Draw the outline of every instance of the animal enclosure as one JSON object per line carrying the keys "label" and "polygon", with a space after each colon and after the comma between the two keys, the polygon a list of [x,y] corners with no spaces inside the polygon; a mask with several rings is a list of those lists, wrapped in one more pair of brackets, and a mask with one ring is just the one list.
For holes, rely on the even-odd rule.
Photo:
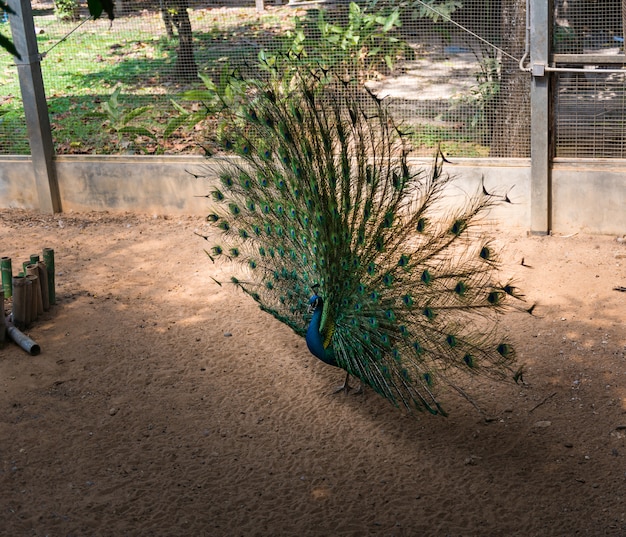
{"label": "animal enclosure", "polygon": [[[210,118],[169,133],[168,126],[181,113],[174,103],[196,112],[203,104],[181,101],[182,91],[204,87],[196,73],[216,81],[225,69],[238,69],[247,76],[258,76],[258,53],[275,54],[296,49],[315,61],[339,66],[390,102],[396,118],[412,127],[418,153],[429,156],[440,143],[447,155],[470,157],[529,157],[531,144],[530,103],[529,12],[524,1],[428,1],[360,3],[357,10],[347,2],[268,4],[262,13],[249,4],[189,1],[188,26],[178,28],[155,1],[117,2],[116,21],[88,21],[84,9],[76,20],[59,20],[51,0],[34,1],[33,6],[56,154],[197,154],[213,133]],[[552,51],[547,74],[552,82],[553,127],[551,133],[554,157],[624,158],[625,79],[621,71],[624,59],[621,2],[555,1],[551,27],[531,29],[551,37]],[[0,61],[0,154],[29,154],[29,149],[16,71],[6,53]]]}

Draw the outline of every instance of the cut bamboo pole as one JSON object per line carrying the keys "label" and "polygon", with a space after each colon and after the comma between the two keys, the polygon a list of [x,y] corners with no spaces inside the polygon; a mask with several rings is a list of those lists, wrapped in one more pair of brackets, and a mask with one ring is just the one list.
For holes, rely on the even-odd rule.
{"label": "cut bamboo pole", "polygon": [[4,291],[3,287],[0,287],[0,316],[1,314],[0,321],[0,348],[3,347],[6,340],[6,325],[5,321],[4,302]]}
{"label": "cut bamboo pole", "polygon": [[38,267],[37,265],[29,265],[27,268],[27,278],[31,280],[33,285],[32,289],[33,297],[32,297],[35,316],[32,320],[36,320],[43,312],[43,300],[41,294],[41,287],[39,282]]}
{"label": "cut bamboo pole", "polygon": [[55,267],[54,250],[51,248],[43,248],[43,260],[45,264],[47,269],[48,279],[49,297],[49,301],[50,305],[56,305],[55,282]]}
{"label": "cut bamboo pole", "polygon": [[2,257],[0,260],[0,266],[2,282],[2,286],[4,291],[5,298],[12,298],[12,265],[11,258],[7,257]]}
{"label": "cut bamboo pole", "polygon": [[37,264],[38,268],[39,284],[40,284],[42,300],[43,304],[43,310],[48,311],[50,307],[49,288],[48,283],[48,279],[47,268],[44,262],[40,261]]}
{"label": "cut bamboo pole", "polygon": [[24,328],[30,324],[31,308],[31,294],[28,292],[32,284],[25,276],[14,276],[12,282],[13,291],[12,312],[12,319],[15,326],[19,328]]}

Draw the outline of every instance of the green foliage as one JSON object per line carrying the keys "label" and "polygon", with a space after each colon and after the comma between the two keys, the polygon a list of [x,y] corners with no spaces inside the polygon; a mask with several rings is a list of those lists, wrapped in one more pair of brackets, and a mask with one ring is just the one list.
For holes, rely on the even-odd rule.
{"label": "green foliage", "polygon": [[459,0],[409,0],[405,1],[399,0],[373,0],[371,5],[373,9],[378,9],[382,6],[386,7],[391,6],[399,9],[404,13],[409,14],[413,20],[427,18],[436,23],[449,20],[457,10],[463,6],[463,2]]}
{"label": "green foliage", "polygon": [[137,118],[143,115],[151,109],[150,105],[134,108],[127,110],[119,101],[121,86],[118,85],[111,95],[108,101],[102,103],[101,108],[108,118],[109,125],[119,136],[119,144],[123,146],[128,144],[124,139],[123,135],[129,135],[134,139],[139,136],[144,136],[154,140],[157,138],[151,131],[144,127],[130,124]]}
{"label": "green foliage", "polygon": [[66,21],[69,20],[77,20],[79,17],[79,4],[77,0],[55,0],[55,14],[58,19]]}
{"label": "green foliage", "polygon": [[311,65],[323,65],[328,68],[346,72],[349,76],[355,76],[362,80],[368,78],[368,75],[384,66],[391,71],[399,59],[412,55],[412,49],[396,34],[401,25],[399,8],[379,9],[361,8],[356,2],[350,2],[346,24],[329,21],[325,10],[319,10],[315,29],[311,28],[310,22],[300,17],[296,18],[296,27],[288,35],[292,40],[289,47],[289,52],[309,61]]}
{"label": "green foliage", "polygon": [[449,19],[455,11],[463,6],[463,2],[456,0],[445,0],[441,1],[433,0],[425,0],[418,2],[414,0],[408,2],[408,11],[412,13],[413,18],[429,18],[435,23]]}
{"label": "green foliage", "polygon": [[[398,8],[368,12],[352,1],[349,6],[346,24],[329,22],[324,10],[319,11],[314,28],[310,28],[310,22],[296,16],[295,28],[287,33],[289,40],[282,54],[273,53],[262,49],[258,54],[256,68],[268,76],[274,76],[279,71],[285,87],[289,87],[299,68],[307,65],[322,66],[326,69],[344,73],[347,77],[360,82],[367,80],[378,69],[384,67],[391,70],[399,59],[412,56],[412,50],[405,42],[395,35],[401,24]],[[221,110],[245,107],[247,100],[246,90],[249,86],[242,77],[233,76],[233,70],[227,65],[222,71],[217,82],[206,76],[200,75],[205,87],[184,92],[181,97],[186,101],[199,101],[203,103],[203,110],[191,111],[172,101],[179,115],[170,120],[165,130],[165,137],[171,136],[178,128],[196,124]]]}
{"label": "green foliage", "polygon": [[205,87],[186,91],[181,95],[184,101],[200,102],[204,105],[198,110],[189,110],[173,100],[171,102],[178,114],[169,121],[164,131],[164,137],[169,138],[179,127],[191,127],[198,124],[209,116],[217,114],[226,107],[232,107],[237,100],[244,101],[245,85],[242,79],[231,76],[234,72],[228,67],[224,67],[217,83],[207,76],[200,73],[199,75]]}
{"label": "green foliage", "polygon": [[489,111],[495,110],[493,104],[500,91],[499,61],[495,58],[487,56],[483,56],[480,60],[480,65],[481,69],[476,75],[476,84],[470,88],[469,92],[464,94],[456,100],[456,106],[467,106],[470,111],[470,115],[468,119],[468,125],[473,129],[480,129],[490,132],[492,121]]}

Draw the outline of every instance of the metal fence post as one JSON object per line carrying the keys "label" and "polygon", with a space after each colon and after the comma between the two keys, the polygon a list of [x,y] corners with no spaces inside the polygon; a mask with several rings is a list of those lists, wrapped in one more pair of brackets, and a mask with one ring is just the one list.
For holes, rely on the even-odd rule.
{"label": "metal fence post", "polygon": [[546,68],[548,66],[552,31],[551,1],[539,0],[530,0],[527,4],[530,9],[530,58],[532,79],[531,86],[531,232],[539,234],[546,234],[550,232],[552,204],[551,185],[552,147],[550,134],[552,129],[550,75]]}
{"label": "metal fence post", "polygon": [[53,161],[54,149],[46,100],[31,5],[30,0],[22,0],[10,3],[14,11],[9,17],[14,44],[22,59],[15,58],[19,79],[27,126],[40,210],[48,213],[61,212],[61,201],[55,166]]}

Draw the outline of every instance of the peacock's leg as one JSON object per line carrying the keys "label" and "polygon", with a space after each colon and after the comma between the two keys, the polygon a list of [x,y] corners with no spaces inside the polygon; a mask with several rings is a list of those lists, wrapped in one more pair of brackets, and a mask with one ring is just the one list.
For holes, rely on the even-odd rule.
{"label": "peacock's leg", "polygon": [[334,394],[342,392],[348,393],[351,388],[349,385],[349,378],[350,374],[348,373],[347,372],[346,377],[344,383],[333,391]]}
{"label": "peacock's leg", "polygon": [[348,393],[352,390],[355,389],[354,393],[353,394],[355,395],[363,393],[362,383],[356,389],[349,385],[350,373],[346,373],[346,377],[343,385],[337,388],[333,393],[338,393],[343,392]]}

